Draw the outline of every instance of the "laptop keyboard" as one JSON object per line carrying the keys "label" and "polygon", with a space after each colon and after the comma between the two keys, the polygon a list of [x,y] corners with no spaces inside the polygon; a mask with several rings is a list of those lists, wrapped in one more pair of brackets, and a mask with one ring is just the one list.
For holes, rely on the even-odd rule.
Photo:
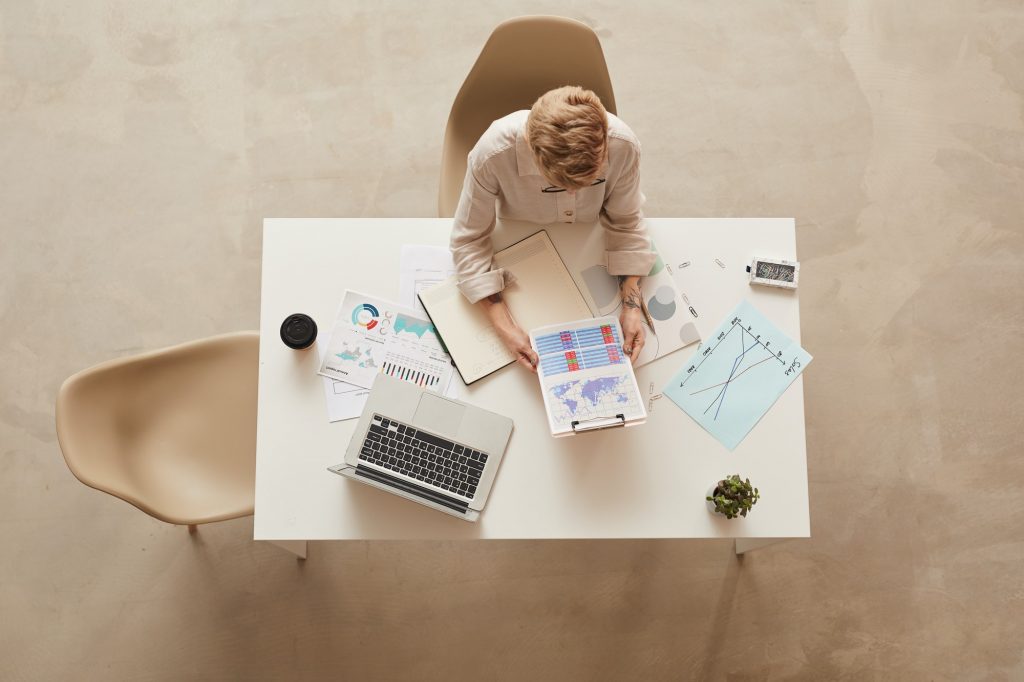
{"label": "laptop keyboard", "polygon": [[360,461],[378,465],[390,471],[404,475],[424,483],[466,498],[473,498],[488,458],[487,454],[387,418],[375,413],[359,454]]}

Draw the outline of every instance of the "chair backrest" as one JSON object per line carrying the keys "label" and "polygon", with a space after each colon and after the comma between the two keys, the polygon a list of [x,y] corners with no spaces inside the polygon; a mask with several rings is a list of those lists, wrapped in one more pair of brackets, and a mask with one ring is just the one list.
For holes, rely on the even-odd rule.
{"label": "chair backrest", "polygon": [[493,121],[515,111],[529,108],[544,92],[565,85],[576,85],[595,91],[608,112],[616,113],[614,94],[600,42],[592,29],[577,20],[552,16],[526,16],[504,21],[492,32],[454,101],[447,125],[443,149],[438,210],[440,218],[454,215],[465,176],[467,156],[482,134]]}
{"label": "chair backrest", "polygon": [[87,485],[120,498],[161,520],[178,524],[198,524],[253,514],[259,341],[259,332],[242,332],[208,338],[145,354],[110,361],[79,372],[65,381],[56,400],[56,427],[61,450],[72,473]]}

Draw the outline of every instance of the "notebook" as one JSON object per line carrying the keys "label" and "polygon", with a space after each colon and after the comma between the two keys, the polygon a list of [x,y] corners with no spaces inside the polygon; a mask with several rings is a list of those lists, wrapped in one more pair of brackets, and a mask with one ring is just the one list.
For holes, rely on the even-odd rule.
{"label": "notebook", "polygon": [[[591,316],[592,312],[554,247],[546,231],[542,230],[494,254],[493,263],[495,268],[503,268],[514,275],[516,280],[502,291],[503,299],[521,328],[527,330]],[[438,332],[464,382],[470,384],[514,362],[516,358],[504,346],[481,306],[469,303],[457,287],[457,277],[451,277],[437,285],[419,293],[420,301]]]}
{"label": "notebook", "polygon": [[621,328],[615,316],[587,319],[535,329],[530,332],[531,345],[539,356],[538,375],[551,433],[557,437],[598,429],[639,424],[646,420],[646,411],[629,357],[624,354]]}

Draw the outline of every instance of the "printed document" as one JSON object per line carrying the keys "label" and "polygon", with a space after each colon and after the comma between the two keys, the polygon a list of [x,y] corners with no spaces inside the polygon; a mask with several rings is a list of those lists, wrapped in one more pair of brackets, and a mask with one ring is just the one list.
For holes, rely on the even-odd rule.
{"label": "printed document", "polygon": [[539,356],[538,375],[551,432],[555,436],[567,435],[596,422],[604,421],[611,425],[634,425],[646,419],[646,410],[638,388],[632,364],[622,350],[622,333],[617,317],[605,317],[555,325],[532,330],[530,334],[531,344]]}
{"label": "printed document", "polygon": [[319,373],[328,378],[339,380],[364,388],[371,388],[377,375],[381,373],[388,374],[430,390],[440,391],[446,388],[453,372],[450,356],[443,349],[433,326],[424,316],[407,307],[353,291],[346,292],[331,332]]}

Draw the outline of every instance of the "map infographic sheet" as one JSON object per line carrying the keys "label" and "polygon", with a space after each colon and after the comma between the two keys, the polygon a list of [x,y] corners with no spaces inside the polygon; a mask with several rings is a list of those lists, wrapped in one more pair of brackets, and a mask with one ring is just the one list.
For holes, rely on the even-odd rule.
{"label": "map infographic sheet", "polygon": [[319,372],[323,376],[365,388],[371,388],[377,375],[383,372],[430,390],[440,391],[447,387],[454,370],[449,355],[443,350],[433,325],[421,314],[409,308],[352,291],[346,291],[332,330]]}
{"label": "map infographic sheet", "polygon": [[[322,380],[324,388],[328,420],[331,422],[359,418],[363,411],[368,400],[371,389],[366,388],[324,376]],[[449,397],[459,397],[458,385],[462,383],[457,381],[453,373],[447,388],[443,393]],[[328,339],[321,337],[317,341],[317,347],[321,363],[326,355]]]}
{"label": "map infographic sheet", "polygon": [[604,317],[534,329],[530,334],[531,342],[539,357],[538,374],[551,432],[556,436],[574,433],[574,423],[578,425],[592,420],[609,419],[621,414],[628,426],[646,418],[646,411],[638,389],[634,372],[628,357],[622,353],[622,334],[617,318]]}
{"label": "map infographic sheet", "polygon": [[699,348],[662,392],[730,450],[735,448],[811,361],[812,357],[794,341],[781,331],[744,299]]}

